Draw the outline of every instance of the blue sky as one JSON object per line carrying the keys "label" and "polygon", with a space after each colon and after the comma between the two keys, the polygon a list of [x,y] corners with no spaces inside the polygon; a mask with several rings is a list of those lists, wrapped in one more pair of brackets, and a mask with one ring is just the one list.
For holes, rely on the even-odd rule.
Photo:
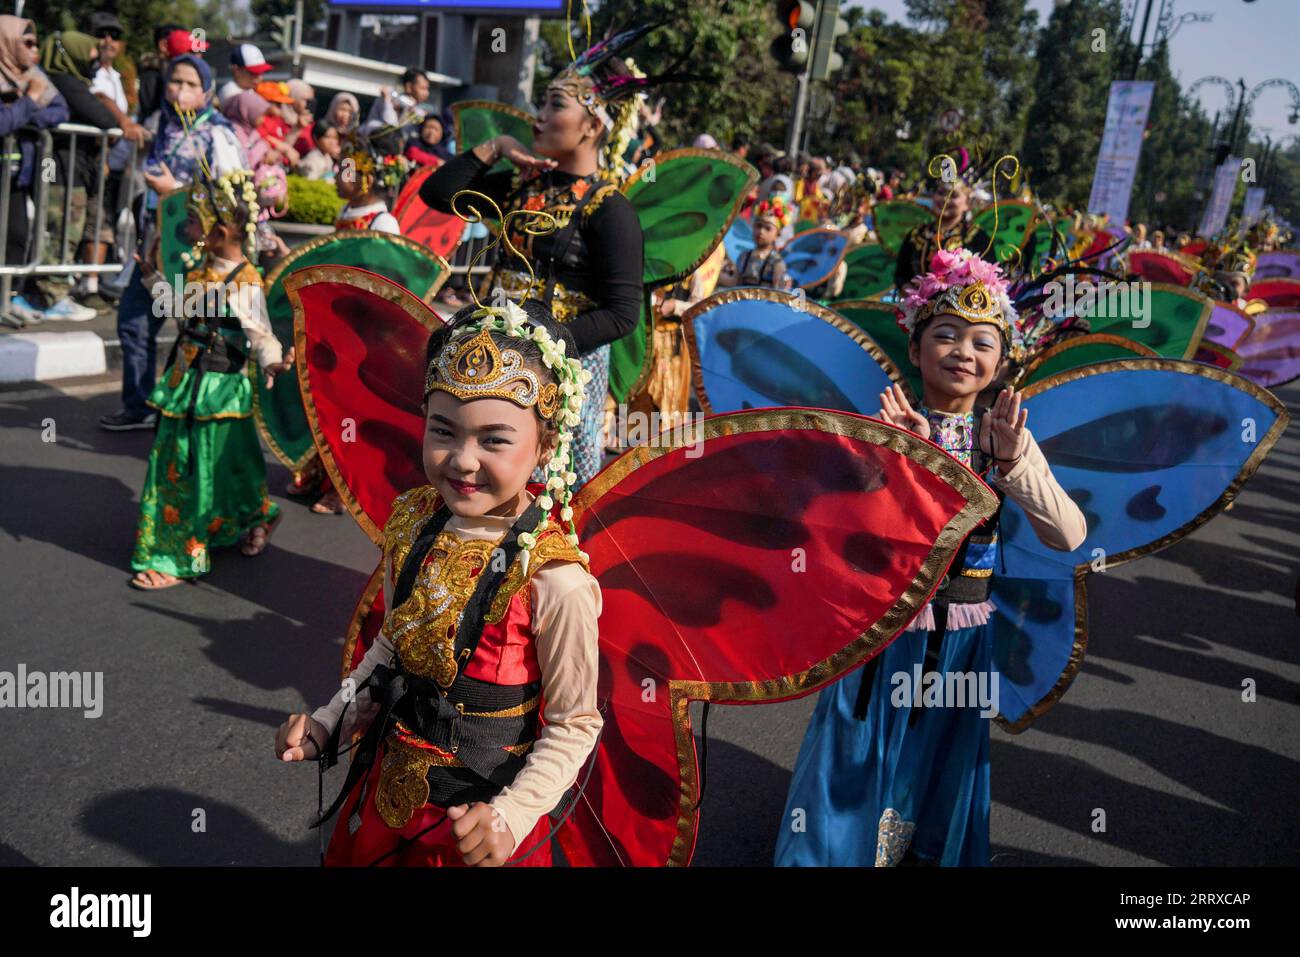
{"label": "blue sky", "polygon": [[[1275,77],[1289,80],[1300,87],[1300,0],[1256,0],[1252,4],[1239,0],[1174,0],[1174,19],[1189,13],[1212,14],[1212,23],[1184,23],[1170,41],[1172,65],[1184,89],[1204,75],[1220,75],[1235,83],[1239,77],[1246,79],[1248,90],[1261,82]],[[1254,104],[1251,118],[1256,129],[1267,128],[1274,140],[1300,134],[1300,124],[1289,126],[1290,94],[1285,89],[1274,88],[1263,92]],[[849,0],[849,5],[882,10],[890,20],[904,20],[906,13],[905,0]],[[1225,105],[1226,94],[1219,85],[1207,84],[1197,92],[1209,116]],[[1029,0],[1029,6],[1038,11],[1040,24],[1045,23],[1056,0]],[[1160,0],[1155,0],[1152,22],[1159,11]],[[1146,0],[1139,0],[1139,19]],[[1154,31],[1154,25],[1148,30],[1148,40]]]}

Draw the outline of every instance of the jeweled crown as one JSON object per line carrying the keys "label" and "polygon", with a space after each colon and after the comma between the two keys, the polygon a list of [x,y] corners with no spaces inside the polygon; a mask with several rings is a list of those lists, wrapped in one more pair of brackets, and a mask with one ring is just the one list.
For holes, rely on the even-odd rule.
{"label": "jeweled crown", "polygon": [[431,366],[426,382],[425,396],[436,390],[445,391],[462,400],[482,398],[498,398],[510,401],[525,409],[536,406],[543,419],[551,419],[559,408],[559,389],[555,383],[542,383],[538,375],[527,367],[521,353],[513,349],[500,350],[488,330],[484,329],[452,342]]}

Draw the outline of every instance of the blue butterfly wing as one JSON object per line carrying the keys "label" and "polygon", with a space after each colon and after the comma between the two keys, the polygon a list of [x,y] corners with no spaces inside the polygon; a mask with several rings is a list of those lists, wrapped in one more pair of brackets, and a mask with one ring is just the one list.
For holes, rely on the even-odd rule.
{"label": "blue butterfly wing", "polygon": [[786,406],[809,407],[872,415],[879,413],[879,394],[902,377],[895,366],[863,331],[831,310],[800,297],[764,288],[740,288],[715,294],[692,307],[683,318],[693,362],[696,394],[704,411],[719,413],[746,409]]}
{"label": "blue butterfly wing", "polygon": [[825,281],[837,267],[847,251],[848,238],[838,230],[819,228],[796,234],[780,251],[789,277],[793,280],[796,287],[813,287]]}
{"label": "blue butterfly wing", "polygon": [[1049,377],[1024,390],[1029,427],[1060,484],[1085,514],[1089,533],[1081,546],[1068,554],[1040,543],[1022,509],[1008,498],[1001,514],[999,556],[993,589],[995,662],[1001,676],[1001,722],[1019,731],[1059,697],[1080,665],[1087,639],[1084,578],[1089,571],[1124,562],[1173,543],[1219,512],[1234,496],[1284,430],[1290,415],[1274,396],[1245,379],[1196,363],[1173,359],[1144,358],[1094,364]]}
{"label": "blue butterfly wing", "polygon": [[738,262],[742,253],[754,248],[754,242],[751,223],[747,220],[736,216],[723,238],[723,242],[726,253],[733,263]]}

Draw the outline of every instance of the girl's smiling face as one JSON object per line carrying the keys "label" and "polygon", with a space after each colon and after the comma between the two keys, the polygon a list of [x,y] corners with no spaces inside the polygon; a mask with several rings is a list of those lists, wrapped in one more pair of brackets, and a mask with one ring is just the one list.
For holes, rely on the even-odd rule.
{"label": "girl's smiling face", "polygon": [[978,395],[992,383],[999,370],[1003,355],[1003,340],[999,327],[987,322],[973,323],[954,317],[941,316],[928,322],[918,337],[909,343],[909,358],[920,370],[926,394],[925,401],[931,408],[955,402],[964,405],[968,399],[972,404]]}
{"label": "girl's smiling face", "polygon": [[526,504],[525,486],[536,466],[548,460],[554,444],[553,434],[543,441],[542,425],[533,407],[525,409],[505,399],[486,398],[463,401],[440,389],[430,393],[426,405],[426,430],[423,448],[423,463],[427,478],[434,485],[453,514],[464,517],[519,514]]}

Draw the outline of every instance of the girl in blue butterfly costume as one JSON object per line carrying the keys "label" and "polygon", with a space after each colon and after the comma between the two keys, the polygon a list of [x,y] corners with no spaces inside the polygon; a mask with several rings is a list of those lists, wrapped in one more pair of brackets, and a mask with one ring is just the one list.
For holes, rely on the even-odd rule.
{"label": "girl in blue butterfly costume", "polygon": [[[997,708],[997,675],[992,666],[992,603],[988,599],[997,547],[996,515],[964,542],[931,602],[880,655],[821,694],[798,757],[777,844],[776,862],[781,865],[893,866],[907,861],[959,866],[989,863],[989,724]],[[910,335],[909,353],[923,380],[923,406],[913,409],[900,385],[882,394],[880,418],[931,440],[986,479],[1000,497],[1010,496],[1022,507],[1042,543],[1065,552],[1077,548],[1088,534],[1083,514],[1057,482],[1026,425],[1028,413],[1011,389],[1001,391],[990,409],[976,405],[979,397],[1024,350],[1001,269],[965,249],[936,252],[928,272],[909,282],[900,305],[899,323]]]}

